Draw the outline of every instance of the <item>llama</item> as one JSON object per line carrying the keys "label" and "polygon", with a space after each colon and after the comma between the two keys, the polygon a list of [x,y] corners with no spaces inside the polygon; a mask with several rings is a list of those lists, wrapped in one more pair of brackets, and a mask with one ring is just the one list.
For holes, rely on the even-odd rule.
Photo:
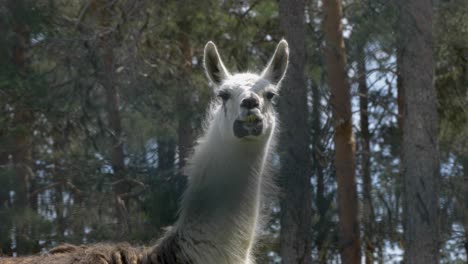
{"label": "llama", "polygon": [[225,67],[213,42],[208,42],[205,47],[204,64],[207,76],[215,86],[215,92],[219,98],[213,102],[210,108],[204,133],[198,141],[191,158],[189,158],[186,173],[189,177],[188,187],[183,197],[179,218],[174,226],[155,248],[150,257],[153,263],[174,263],[215,264],[219,263],[232,264],[253,264],[252,252],[258,227],[265,167],[275,139],[276,123],[276,115],[271,101],[278,91],[279,85],[285,74],[288,64],[288,43],[283,39],[278,45],[272,58],[261,75],[245,73],[231,75]]}
{"label": "llama", "polygon": [[224,65],[214,43],[208,41],[204,51],[204,65],[207,76],[214,86],[218,99],[214,100],[210,106],[204,132],[198,140],[192,156],[188,160],[185,172],[189,177],[188,187],[183,196],[178,220],[175,224],[154,247],[144,250],[136,249],[126,245],[97,245],[88,247],[63,246],[53,250],[53,256],[27,258],[32,261],[6,263],[112,263],[174,264],[178,263],[203,264],[254,264],[253,251],[257,232],[259,228],[262,194],[265,183],[264,173],[274,144],[277,127],[276,115],[272,102],[273,97],[277,94],[288,65],[289,50],[287,42],[283,39],[278,45],[269,63],[260,75],[250,73],[230,74]]}

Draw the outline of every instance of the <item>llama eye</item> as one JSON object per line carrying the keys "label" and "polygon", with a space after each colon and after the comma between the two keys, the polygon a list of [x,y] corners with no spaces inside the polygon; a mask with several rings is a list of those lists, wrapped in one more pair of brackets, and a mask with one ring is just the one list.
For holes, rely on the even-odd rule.
{"label": "llama eye", "polygon": [[218,98],[219,96],[223,101],[227,101],[230,97],[230,94],[228,92],[224,91],[220,91],[218,94]]}
{"label": "llama eye", "polygon": [[265,97],[269,100],[273,99],[274,95],[275,97],[276,95],[277,94],[271,91],[269,91],[265,93]]}

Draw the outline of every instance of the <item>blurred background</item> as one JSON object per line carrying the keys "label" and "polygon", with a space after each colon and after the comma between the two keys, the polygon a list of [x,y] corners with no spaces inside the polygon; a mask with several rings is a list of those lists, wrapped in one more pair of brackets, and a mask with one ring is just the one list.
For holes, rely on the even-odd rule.
{"label": "blurred background", "polygon": [[[411,70],[400,54],[405,25],[400,11],[401,1],[371,0],[321,1],[229,0],[170,1],[166,0],[0,0],[0,255],[15,256],[38,253],[64,242],[75,244],[126,241],[136,244],[150,245],[175,221],[180,197],[187,183],[181,169],[201,129],[207,105],[215,96],[202,68],[203,47],[208,40],[216,42],[226,66],[233,72],[262,70],[280,39],[287,38],[291,49],[291,66],[277,103],[285,132],[294,125],[295,136],[282,132],[274,164],[277,183],[282,189],[280,197],[269,197],[264,207],[270,218],[261,234],[257,255],[258,263],[313,263],[358,263],[345,260],[346,234],[339,231],[347,221],[355,228],[350,240],[366,263],[399,263],[404,257],[406,219],[412,219],[413,210],[406,210],[405,190],[411,193],[413,186],[405,178],[402,162],[402,108],[409,103],[403,95],[404,81],[399,70]],[[435,177],[426,180],[440,190],[433,194],[435,215],[432,220],[441,263],[466,263],[468,247],[468,15],[468,0],[439,0],[425,10],[433,10],[431,30],[433,63],[426,66],[434,70],[435,100],[431,112],[438,127],[438,152]],[[336,162],[338,115],[332,106],[340,103],[335,98],[343,98],[350,106],[346,120],[354,135],[354,147],[347,157],[352,171],[340,182]],[[356,208],[347,217],[339,209],[339,190],[352,193],[341,207]],[[329,47],[340,47],[343,40],[346,48],[336,48],[338,64],[332,64]],[[301,252],[307,255],[303,260],[290,260]],[[334,89],[336,78],[343,78],[342,86]],[[358,194],[353,201],[352,189]]]}

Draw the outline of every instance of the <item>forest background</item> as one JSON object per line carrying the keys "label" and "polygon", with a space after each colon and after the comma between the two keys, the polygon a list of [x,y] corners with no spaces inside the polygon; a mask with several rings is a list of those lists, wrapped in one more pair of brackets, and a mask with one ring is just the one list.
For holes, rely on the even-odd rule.
{"label": "forest background", "polygon": [[[396,263],[405,259],[429,257],[436,263],[466,263],[468,248],[468,2],[463,0],[348,0],[344,1],[256,0],[245,1],[227,0],[174,1],[162,0],[85,0],[0,0],[0,255],[13,256],[39,253],[64,242],[73,244],[128,241],[134,244],[151,244],[175,221],[180,197],[187,183],[181,169],[201,129],[207,105],[215,96],[202,68],[203,46],[209,39],[216,42],[226,64],[234,71],[261,71],[279,40],[286,37],[291,47],[291,64],[289,72],[277,101],[282,130],[273,165],[278,185],[282,190],[277,198],[270,197],[264,205],[270,217],[261,235],[256,255],[259,263],[345,263]],[[344,138],[351,148],[343,149],[340,144]],[[424,117],[422,124],[412,114]],[[350,167],[343,171],[340,161]],[[421,249],[421,241],[430,243]]]}

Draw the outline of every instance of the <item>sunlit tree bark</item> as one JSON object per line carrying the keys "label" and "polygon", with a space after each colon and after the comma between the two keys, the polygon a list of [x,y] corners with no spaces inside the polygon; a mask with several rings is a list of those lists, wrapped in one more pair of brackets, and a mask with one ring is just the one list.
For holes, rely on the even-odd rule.
{"label": "sunlit tree bark", "polygon": [[342,262],[346,264],[357,263],[361,262],[360,236],[358,216],[358,206],[355,169],[355,144],[352,129],[352,121],[350,87],[347,79],[346,66],[346,56],[342,32],[342,27],[341,22],[342,14],[340,2],[336,0],[328,0],[323,2],[324,12],[324,31],[326,43],[326,64],[328,76],[328,83],[332,95],[331,100],[335,129],[334,139],[335,143],[335,158],[334,162],[338,183],[338,203],[339,225],[339,245]]}

